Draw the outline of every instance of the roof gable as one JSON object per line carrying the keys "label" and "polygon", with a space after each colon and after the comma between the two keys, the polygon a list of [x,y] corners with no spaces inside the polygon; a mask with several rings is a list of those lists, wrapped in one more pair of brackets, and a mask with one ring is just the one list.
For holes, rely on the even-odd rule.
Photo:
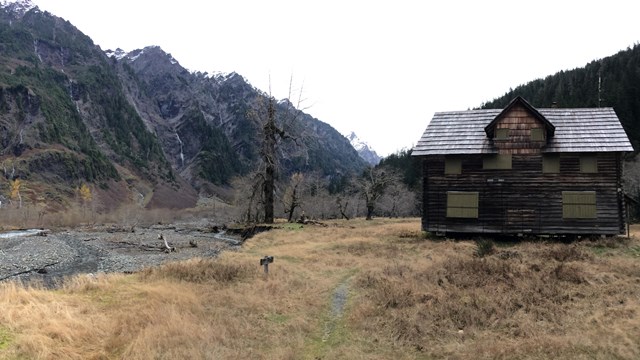
{"label": "roof gable", "polygon": [[484,130],[488,138],[493,138],[496,125],[502,118],[511,112],[511,110],[518,106],[522,106],[527,111],[535,118],[541,122],[544,126],[547,133],[547,137],[550,138],[554,136],[555,130],[555,126],[543,115],[521,96],[517,96],[484,128]]}

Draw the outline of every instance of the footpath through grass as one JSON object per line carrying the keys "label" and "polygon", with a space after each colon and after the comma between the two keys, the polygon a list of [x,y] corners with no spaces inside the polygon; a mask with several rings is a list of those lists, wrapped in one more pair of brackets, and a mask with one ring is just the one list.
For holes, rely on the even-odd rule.
{"label": "footpath through grass", "polygon": [[[638,240],[597,240],[571,244],[528,242],[486,248],[480,258],[476,241],[426,240],[420,231],[419,219],[331,221],[325,226],[283,224],[282,228],[260,234],[246,242],[240,251],[223,253],[219,259],[198,259],[171,264],[132,275],[78,276],[60,290],[26,289],[11,283],[0,283],[0,358],[5,359],[325,359],[538,358],[640,359],[640,261]],[[258,259],[266,255],[275,256],[268,277],[264,275]]]}

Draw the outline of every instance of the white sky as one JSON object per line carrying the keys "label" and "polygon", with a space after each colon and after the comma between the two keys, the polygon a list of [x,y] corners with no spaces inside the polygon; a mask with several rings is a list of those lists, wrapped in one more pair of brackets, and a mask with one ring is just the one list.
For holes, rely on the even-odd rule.
{"label": "white sky", "polygon": [[189,70],[207,72],[237,72],[259,89],[268,91],[271,77],[271,93],[278,98],[287,97],[291,75],[296,91],[303,85],[303,105],[309,114],[331,125],[344,134],[352,130],[382,155],[413,146],[436,111],[464,110],[501,96],[511,88],[559,71],[581,67],[594,60],[614,54],[640,41],[639,11],[640,4],[637,0],[581,1],[545,0],[531,1],[443,1],[397,0],[381,1],[331,0],[315,1],[295,0],[161,1],[123,0],[33,0],[39,7],[71,22],[104,50],[119,47],[127,51],[151,45],[159,45]]}

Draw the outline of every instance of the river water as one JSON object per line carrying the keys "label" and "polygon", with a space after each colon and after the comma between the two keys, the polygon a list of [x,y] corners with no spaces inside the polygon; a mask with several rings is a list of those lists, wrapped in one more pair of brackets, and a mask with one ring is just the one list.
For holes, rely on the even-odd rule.
{"label": "river water", "polygon": [[34,236],[44,231],[45,230],[39,229],[27,229],[25,230],[19,230],[4,232],[0,233],[0,239],[4,239],[17,237]]}

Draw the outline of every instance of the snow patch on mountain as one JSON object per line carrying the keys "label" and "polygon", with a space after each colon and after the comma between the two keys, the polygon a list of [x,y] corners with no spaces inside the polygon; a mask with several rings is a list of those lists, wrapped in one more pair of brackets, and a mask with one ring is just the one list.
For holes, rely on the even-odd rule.
{"label": "snow patch on mountain", "polygon": [[115,60],[120,60],[125,57],[126,57],[128,53],[123,50],[124,49],[118,48],[115,51],[110,49],[106,50],[105,51],[105,55],[106,53],[107,57],[114,57],[117,59]]}
{"label": "snow patch on mountain", "polygon": [[0,0],[0,8],[7,10],[15,14],[20,17],[24,16],[28,11],[38,7],[30,0]]}
{"label": "snow patch on mountain", "polygon": [[346,138],[348,139],[353,147],[358,153],[362,159],[363,159],[368,163],[373,166],[377,165],[381,160],[382,158],[373,150],[369,144],[362,140],[352,131]]}
{"label": "snow patch on mountain", "polygon": [[128,52],[126,52],[120,48],[117,48],[115,51],[110,49],[103,52],[109,57],[114,57],[118,60],[126,59],[130,62],[133,62],[139,58],[139,57],[147,52],[155,51],[159,51],[163,53],[167,58],[171,65],[179,65],[179,62],[169,53],[164,52],[160,47],[156,45],[151,45],[153,46],[148,46],[142,49],[138,49]]}
{"label": "snow patch on mountain", "polygon": [[125,57],[129,59],[130,62],[133,62],[138,59],[140,55],[144,54],[144,49],[137,49],[133,51],[126,54]]}

